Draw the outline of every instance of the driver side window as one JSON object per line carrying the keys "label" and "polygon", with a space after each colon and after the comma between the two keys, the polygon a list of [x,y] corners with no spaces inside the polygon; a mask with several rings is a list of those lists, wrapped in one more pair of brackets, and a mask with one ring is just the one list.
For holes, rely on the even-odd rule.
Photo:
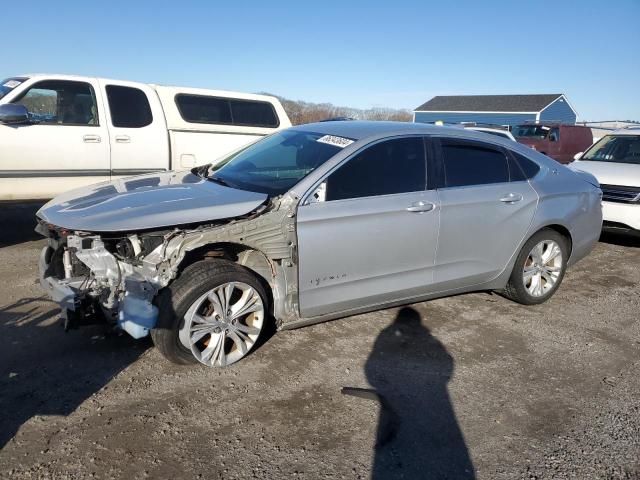
{"label": "driver side window", "polygon": [[421,137],[408,137],[383,141],[367,148],[351,159],[328,177],[325,183],[324,201],[329,201],[422,191],[426,189],[426,162],[424,142]]}
{"label": "driver side window", "polygon": [[23,105],[27,108],[31,118],[34,122],[43,124],[88,126],[98,126],[98,115],[94,91],[90,84],[82,82],[55,80],[47,80],[35,84],[13,103]]}

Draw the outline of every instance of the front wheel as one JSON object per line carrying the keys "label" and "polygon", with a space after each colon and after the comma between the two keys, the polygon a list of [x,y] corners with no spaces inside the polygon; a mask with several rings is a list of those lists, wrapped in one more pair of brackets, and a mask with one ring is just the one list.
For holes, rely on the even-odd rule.
{"label": "front wheel", "polygon": [[194,264],[185,269],[181,276],[158,296],[159,315],[157,325],[151,332],[155,345],[166,358],[175,363],[184,364],[199,362],[205,365],[223,367],[236,362],[248,354],[255,345],[268,317],[266,294],[260,282],[254,274],[235,263],[224,260],[206,260]]}
{"label": "front wheel", "polygon": [[567,239],[555,230],[549,229],[542,229],[531,237],[525,244],[518,256],[508,283],[503,292],[506,297],[521,304],[530,305],[543,303],[553,295],[559,286],[564,276],[569,252]]}

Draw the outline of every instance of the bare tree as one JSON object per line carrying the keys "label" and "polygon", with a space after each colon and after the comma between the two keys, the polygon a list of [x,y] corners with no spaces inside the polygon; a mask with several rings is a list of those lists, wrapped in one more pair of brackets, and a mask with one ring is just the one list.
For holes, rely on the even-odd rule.
{"label": "bare tree", "polygon": [[400,109],[384,108],[360,109],[336,106],[330,103],[314,103],[302,101],[296,101],[275,95],[280,100],[293,125],[311,123],[332,118],[345,117],[363,120],[375,120],[382,121],[386,120],[408,122],[412,121],[413,116],[410,111]]}

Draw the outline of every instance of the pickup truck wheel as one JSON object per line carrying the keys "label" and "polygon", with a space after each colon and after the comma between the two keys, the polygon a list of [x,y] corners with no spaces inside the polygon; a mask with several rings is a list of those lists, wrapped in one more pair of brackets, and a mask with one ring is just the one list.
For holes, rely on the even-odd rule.
{"label": "pickup truck wheel", "polygon": [[533,235],[524,245],[516,260],[510,279],[503,293],[506,297],[516,302],[527,305],[539,304],[549,299],[558,288],[564,276],[568,254],[567,240],[561,234],[554,230],[545,228]]}
{"label": "pickup truck wheel", "polygon": [[248,354],[256,343],[267,319],[267,298],[263,287],[255,275],[246,269],[230,261],[216,259],[198,262],[186,268],[179,278],[161,292],[157,300],[159,315],[157,325],[151,332],[155,345],[166,358],[175,363],[188,364],[199,362],[205,365],[223,367],[236,362]]}

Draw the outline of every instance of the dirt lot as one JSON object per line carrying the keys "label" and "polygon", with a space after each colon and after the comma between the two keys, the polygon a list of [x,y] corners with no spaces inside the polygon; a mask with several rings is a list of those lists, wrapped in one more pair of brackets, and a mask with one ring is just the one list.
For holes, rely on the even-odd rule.
{"label": "dirt lot", "polygon": [[[273,336],[247,359],[227,369],[185,368],[166,363],[148,341],[137,341],[93,327],[65,334],[57,319],[57,310],[42,294],[36,282],[36,259],[43,242],[28,233],[30,209],[2,209],[0,215],[0,478],[228,478],[498,478],[639,478],[640,466],[640,241],[614,236],[605,237],[592,254],[569,271],[560,290],[549,303],[536,307],[521,307],[498,296],[481,293],[450,298],[343,319]],[[342,387],[375,388],[382,397],[343,395]]]}

